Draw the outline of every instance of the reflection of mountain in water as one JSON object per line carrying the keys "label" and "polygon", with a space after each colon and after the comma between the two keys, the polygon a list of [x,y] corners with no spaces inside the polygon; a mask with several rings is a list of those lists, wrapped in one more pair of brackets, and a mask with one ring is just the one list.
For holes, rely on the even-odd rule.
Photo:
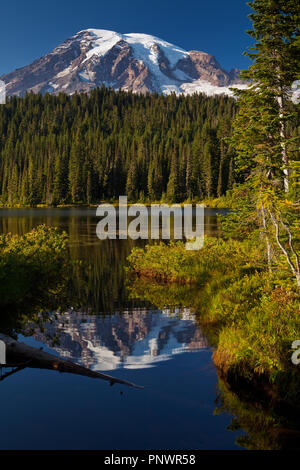
{"label": "reflection of mountain in water", "polygon": [[179,310],[172,314],[169,310],[157,311],[142,309],[136,309],[129,312],[117,313],[107,316],[94,316],[72,311],[57,316],[43,324],[42,332],[35,327],[34,337],[54,348],[61,356],[82,364],[94,370],[110,370],[120,368],[144,368],[153,366],[156,362],[168,360],[174,355],[179,353],[196,351],[207,347],[207,341],[196,323],[194,315],[187,309]]}

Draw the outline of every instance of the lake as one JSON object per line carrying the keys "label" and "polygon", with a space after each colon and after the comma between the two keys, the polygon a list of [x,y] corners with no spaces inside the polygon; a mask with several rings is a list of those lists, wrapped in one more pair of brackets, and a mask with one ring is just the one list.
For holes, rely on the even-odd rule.
{"label": "lake", "polygon": [[[56,226],[68,232],[70,239],[70,257],[75,266],[68,294],[68,306],[63,310],[54,310],[34,321],[29,319],[18,333],[19,340],[88,367],[144,386],[141,391],[116,384],[112,387],[106,382],[53,371],[26,368],[0,381],[1,416],[0,425],[0,449],[238,449],[246,435],[246,431],[232,424],[234,414],[219,406],[220,394],[218,377],[212,361],[212,349],[197,320],[197,314],[188,305],[159,307],[132,296],[127,286],[124,268],[127,257],[135,244],[143,245],[145,241],[119,240],[99,241],[96,235],[96,209],[0,209],[0,232],[22,234],[41,224]],[[218,233],[216,210],[205,209],[205,234]],[[8,370],[2,369],[2,378]]]}

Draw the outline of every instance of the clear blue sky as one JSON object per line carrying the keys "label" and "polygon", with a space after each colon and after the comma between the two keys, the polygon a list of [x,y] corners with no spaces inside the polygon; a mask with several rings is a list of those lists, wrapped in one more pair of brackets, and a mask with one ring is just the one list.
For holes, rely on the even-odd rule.
{"label": "clear blue sky", "polygon": [[251,12],[245,0],[73,0],[54,0],[47,2],[40,0],[4,0],[0,6],[0,75],[21,67],[46,54],[64,40],[82,29],[93,28],[113,30],[122,33],[138,32],[152,34],[188,50],[200,50],[213,54],[226,70],[233,67],[248,68],[249,60],[241,54],[250,44],[250,38],[245,32],[251,25],[247,15]]}

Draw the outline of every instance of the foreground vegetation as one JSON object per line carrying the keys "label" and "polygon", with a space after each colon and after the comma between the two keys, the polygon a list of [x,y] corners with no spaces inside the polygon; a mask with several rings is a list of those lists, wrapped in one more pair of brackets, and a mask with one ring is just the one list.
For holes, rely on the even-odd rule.
{"label": "foreground vegetation", "polygon": [[22,236],[9,234],[0,236],[0,302],[1,310],[5,312],[8,309],[28,305],[33,309],[37,302],[40,307],[44,307],[45,301],[58,292],[61,286],[64,273],[66,268],[67,254],[67,234],[58,232],[58,229],[43,225],[34,229]]}
{"label": "foreground vegetation", "polygon": [[[205,247],[199,251],[186,251],[183,243],[149,245],[142,249],[135,248],[128,259],[131,273],[135,275],[130,284],[132,295],[146,299],[162,308],[173,304],[172,300],[186,306],[192,305],[199,314],[199,320],[215,347],[213,358],[216,365],[222,373],[232,384],[242,385],[241,378],[249,384],[255,381],[258,388],[263,388],[269,398],[274,393],[277,398],[288,403],[299,404],[300,394],[300,381],[299,366],[294,365],[291,361],[292,352],[291,345],[298,338],[300,330],[300,298],[288,271],[276,271],[271,276],[266,268],[266,259],[258,240],[244,241],[210,238],[205,241]],[[178,287],[175,282],[191,284],[188,288]],[[174,288],[178,295],[173,298]]]}

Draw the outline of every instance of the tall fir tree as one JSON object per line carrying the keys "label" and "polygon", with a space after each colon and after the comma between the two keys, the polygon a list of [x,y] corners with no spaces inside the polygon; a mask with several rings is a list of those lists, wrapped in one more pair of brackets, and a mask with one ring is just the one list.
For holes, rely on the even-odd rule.
{"label": "tall fir tree", "polygon": [[232,143],[237,153],[235,164],[238,173],[248,180],[247,184],[252,194],[253,213],[257,215],[257,220],[262,237],[265,238],[268,266],[271,271],[274,266],[283,266],[283,261],[290,270],[300,289],[300,276],[299,255],[297,251],[297,244],[295,220],[297,206],[297,197],[291,187],[291,183],[299,182],[299,166],[297,162],[299,156],[294,147],[295,140],[291,133],[291,125],[297,114],[291,100],[291,89],[294,82],[299,78],[300,62],[299,37],[299,20],[300,6],[298,1],[268,0],[254,0],[250,5],[255,12],[249,16],[253,22],[253,30],[248,33],[258,41],[247,54],[254,62],[242,76],[250,81],[248,89],[237,91],[239,110],[233,126]]}

